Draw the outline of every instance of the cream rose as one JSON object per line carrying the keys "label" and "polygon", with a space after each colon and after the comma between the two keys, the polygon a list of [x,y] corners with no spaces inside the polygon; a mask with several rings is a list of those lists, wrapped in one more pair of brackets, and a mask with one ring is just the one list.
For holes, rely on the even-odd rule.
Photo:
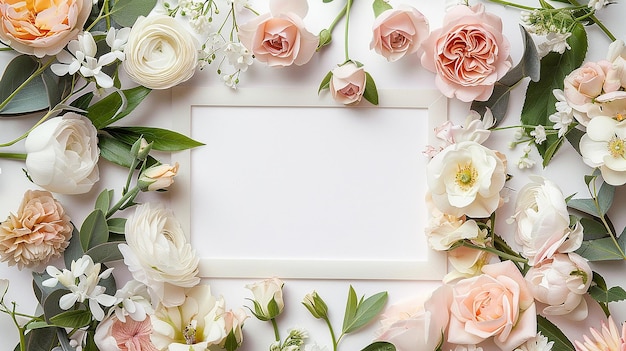
{"label": "cream rose", "polygon": [[156,164],[144,170],[141,174],[138,180],[138,184],[143,191],[152,191],[163,190],[169,187],[174,182],[174,178],[177,174],[179,166],[177,162],[175,165],[163,164]]}
{"label": "cream rose", "polygon": [[124,51],[126,58],[123,64],[125,70],[133,81],[151,89],[166,89],[177,85],[189,79],[194,75],[197,65],[199,44],[195,38],[180,22],[173,18],[164,14],[162,15],[152,15],[148,17],[139,17],[132,27]]}
{"label": "cream rose", "polygon": [[16,214],[10,214],[6,220],[0,224],[0,257],[3,262],[8,262],[9,266],[17,265],[19,269],[47,263],[52,258],[59,257],[69,244],[73,229],[69,217],[60,203],[48,191],[37,191],[27,190]]}
{"label": "cream rose", "polygon": [[120,244],[119,248],[124,258],[124,262],[128,267],[134,279],[146,285],[154,305],[160,301],[166,307],[177,306],[183,303],[185,298],[185,289],[196,286],[200,280],[198,276],[198,266],[199,260],[183,232],[180,224],[171,211],[159,205],[145,203],[136,207],[135,212],[127,218],[125,229],[126,244]]}
{"label": "cream rose", "polygon": [[396,9],[389,9],[380,14],[376,19],[373,25],[373,37],[369,47],[392,63],[406,55],[417,53],[421,43],[429,35],[429,25],[427,20],[423,14],[412,6],[401,6]]}
{"label": "cream rose", "polygon": [[529,265],[533,266],[557,253],[565,253],[572,252],[579,248],[583,239],[583,227],[577,223],[574,228],[570,228],[570,220],[564,195],[557,185],[551,181],[538,176],[534,176],[531,183],[526,184],[520,191],[516,201],[514,219],[518,225],[515,237],[516,242],[521,245],[523,254],[529,261]]}
{"label": "cream rose", "polygon": [[34,183],[52,192],[67,194],[79,194],[88,192],[99,179],[99,172],[97,163],[99,158],[97,131],[89,119],[73,112],[69,112],[62,116],[53,118],[43,123],[30,132],[25,143],[25,149],[27,154],[26,163],[26,168],[30,177]]}
{"label": "cream rose", "polygon": [[270,0],[270,8],[271,12],[257,17],[239,26],[238,36],[241,43],[254,54],[256,59],[271,66],[305,65],[310,60],[316,51],[319,40],[317,36],[307,30],[302,19],[308,13],[308,3],[304,0],[292,0],[288,1]]}
{"label": "cream rose", "polygon": [[474,220],[466,220],[442,213],[435,209],[430,217],[429,224],[425,230],[429,245],[432,249],[440,251],[448,250],[457,242],[466,239],[473,239],[478,237],[480,230],[477,224]]}
{"label": "cream rose", "polygon": [[486,13],[483,5],[479,4],[471,7],[464,5],[460,5],[450,8],[443,19],[444,26],[431,32],[427,39],[422,43],[423,53],[421,57],[421,64],[429,70],[436,73],[436,86],[446,97],[455,97],[462,101],[468,102],[474,100],[486,101],[491,95],[495,83],[507,73],[511,66],[509,41],[502,35],[502,22],[500,18],[492,14]]}
{"label": "cream rose", "polygon": [[46,0],[38,1],[0,0],[0,39],[17,51],[24,54],[33,55],[40,58],[47,55],[56,55],[66,46],[69,41],[76,38],[88,19],[92,6],[92,0],[62,0],[58,1]]}
{"label": "cream rose", "polygon": [[420,296],[395,304],[386,309],[381,318],[381,325],[377,332],[376,341],[386,341],[393,344],[397,351],[411,351],[415,350],[426,351],[434,351],[441,344],[449,319],[449,310],[451,295],[450,286],[442,285],[433,292],[428,298]]}
{"label": "cream rose", "polygon": [[345,105],[355,104],[361,101],[365,90],[366,82],[366,74],[364,68],[358,66],[354,62],[350,61],[332,70],[332,76],[329,85],[330,92],[334,100]]}
{"label": "cream rose", "polygon": [[465,215],[484,218],[490,216],[498,207],[500,203],[500,192],[506,181],[506,168],[504,156],[473,141],[464,141],[449,146],[436,155],[429,163],[427,167],[427,183],[435,206],[442,212],[458,217]]}
{"label": "cream rose", "polygon": [[527,286],[526,282],[513,262],[509,261],[504,261],[482,267],[483,275],[459,281],[453,288],[453,293],[448,334],[448,341],[455,344],[477,344],[492,337],[496,345],[503,351],[512,350],[537,334],[536,310],[533,296]]}
{"label": "cream rose", "polygon": [[282,291],[284,283],[280,279],[273,277],[259,282],[247,285],[246,286],[253,294],[254,312],[256,317],[261,320],[271,320],[280,314],[284,308],[283,293]]}
{"label": "cream rose", "polygon": [[225,324],[225,332],[226,336],[220,344],[220,347],[224,348],[225,344],[235,345],[241,346],[243,339],[243,326],[245,321],[248,317],[245,311],[241,308],[235,310],[231,310],[224,312],[222,316],[224,320]]}
{"label": "cream rose", "polygon": [[587,306],[584,296],[591,285],[593,273],[587,261],[576,253],[557,254],[533,267],[527,272],[525,277],[529,284],[528,285],[534,297],[537,301],[547,305],[542,311],[544,315],[562,315],[572,320],[580,321],[587,318],[588,312]]}
{"label": "cream rose", "polygon": [[618,121],[612,118],[604,116],[598,116],[590,120],[587,126],[587,133],[583,135],[580,141],[580,151],[584,162],[591,167],[599,167],[603,178],[608,184],[616,186],[626,184],[626,120]]}

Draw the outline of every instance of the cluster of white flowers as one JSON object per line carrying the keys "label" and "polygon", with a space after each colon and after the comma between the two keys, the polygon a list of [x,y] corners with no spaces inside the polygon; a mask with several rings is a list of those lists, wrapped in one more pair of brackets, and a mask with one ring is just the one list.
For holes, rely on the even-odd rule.
{"label": "cluster of white flowers", "polygon": [[558,137],[562,137],[567,132],[569,127],[574,120],[574,116],[572,107],[568,103],[565,96],[563,91],[559,89],[554,89],[553,93],[556,99],[558,100],[555,105],[556,109],[555,113],[549,116],[549,120],[554,123],[553,129],[558,130]]}
{"label": "cluster of white flowers", "polygon": [[595,10],[599,10],[608,5],[614,3],[614,1],[608,0],[590,0],[588,4],[588,7],[593,9]]}
{"label": "cluster of white flowers", "polygon": [[515,351],[551,351],[554,344],[554,341],[548,341],[548,338],[544,336],[539,332],[536,337],[536,338],[528,340],[527,342],[514,350]]}

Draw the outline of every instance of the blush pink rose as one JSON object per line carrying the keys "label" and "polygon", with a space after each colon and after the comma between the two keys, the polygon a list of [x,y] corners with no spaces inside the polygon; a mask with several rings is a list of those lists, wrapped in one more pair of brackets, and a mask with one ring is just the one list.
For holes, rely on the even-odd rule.
{"label": "blush pink rose", "polygon": [[606,72],[611,64],[607,61],[605,62],[587,62],[577,69],[568,74],[564,81],[564,93],[567,100],[570,105],[576,105],[581,106],[591,102],[593,99],[602,94],[603,89],[606,78]]}
{"label": "blush pink rose", "polygon": [[0,40],[22,54],[34,55],[40,58],[47,55],[55,55],[61,51],[69,41],[76,38],[86,22],[91,11],[92,5],[92,0],[61,0],[57,1],[47,0],[30,1],[10,0],[0,0]]}
{"label": "blush pink rose", "polygon": [[332,77],[329,83],[329,89],[334,100],[345,105],[355,104],[361,101],[365,89],[366,81],[366,74],[363,67],[358,67],[354,62],[349,62],[332,70]]}
{"label": "blush pink rose", "polygon": [[146,317],[143,321],[136,321],[127,317],[125,322],[120,321],[114,314],[102,320],[95,330],[94,341],[100,351],[123,351],[138,350],[145,351],[158,351],[151,341],[152,330],[152,325],[150,317]]}
{"label": "blush pink rose", "polygon": [[238,36],[242,44],[255,55],[256,59],[271,66],[305,65],[311,59],[317,48],[319,38],[307,30],[302,19],[308,11],[308,5],[306,0],[271,0],[270,5],[271,12],[257,17],[250,21],[239,26]]}
{"label": "blush pink rose", "polygon": [[536,310],[533,296],[528,287],[526,282],[513,262],[509,261],[505,261],[488,265],[482,268],[482,275],[459,281],[453,288],[453,295],[450,310],[450,320],[448,334],[448,342],[456,344],[477,344],[489,338],[493,338],[494,343],[503,351],[512,350],[537,334]]}
{"label": "blush pink rose", "polygon": [[410,6],[402,6],[395,9],[389,9],[380,14],[376,19],[373,26],[373,37],[369,47],[387,59],[390,62],[396,61],[406,55],[416,53],[421,43],[429,35],[429,25],[427,20],[421,12]]}
{"label": "blush pink rose", "polygon": [[464,5],[453,6],[445,15],[442,28],[432,31],[428,38],[422,43],[423,53],[421,57],[421,64],[429,70],[436,73],[436,86],[446,97],[455,97],[464,102],[475,100],[486,101],[491,95],[495,83],[507,73],[511,66],[509,41],[502,35],[502,22],[500,18],[490,13],[486,13],[483,5],[479,4],[471,7]]}

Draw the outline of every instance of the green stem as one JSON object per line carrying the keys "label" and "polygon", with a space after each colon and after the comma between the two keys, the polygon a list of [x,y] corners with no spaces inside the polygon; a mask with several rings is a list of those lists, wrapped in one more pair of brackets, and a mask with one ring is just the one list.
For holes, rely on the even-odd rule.
{"label": "green stem", "polygon": [[624,252],[619,244],[613,231],[606,219],[606,215],[602,214],[601,207],[598,201],[598,194],[597,187],[595,181],[591,183],[593,183],[593,190],[589,189],[592,196],[592,199],[596,208],[596,210],[600,216],[599,217],[610,236],[616,248],[624,260],[626,260],[626,256]]}
{"label": "green stem", "polygon": [[491,247],[484,247],[475,245],[470,243],[466,241],[462,241],[462,246],[479,250],[484,251],[495,254],[502,258],[516,262],[525,263],[529,262],[528,261],[527,259],[517,256],[519,255],[514,255],[506,253]]}
{"label": "green stem", "polygon": [[352,2],[352,0],[347,0],[347,3],[345,9],[345,16],[346,20],[345,23],[344,42],[345,60],[346,62],[350,60],[349,53],[349,29],[350,13]]}
{"label": "green stem", "polygon": [[[612,42],[616,40],[616,38],[611,32],[594,14],[595,10],[594,9],[589,17],[594,23],[598,25],[598,26]],[[570,4],[577,6],[583,6],[575,0],[568,0]]]}
{"label": "green stem", "polygon": [[500,4],[506,6],[510,6],[521,9],[528,10],[534,10],[537,8],[522,5],[506,1],[502,0],[489,0],[489,1]]}
{"label": "green stem", "polygon": [[27,155],[23,153],[4,153],[0,152],[0,158],[10,159],[21,160],[25,160]]}
{"label": "green stem", "polygon": [[332,342],[333,346],[333,351],[337,351],[338,343],[332,326],[328,317],[325,317],[324,319],[329,329]]}
{"label": "green stem", "polygon": [[328,28],[328,32],[332,32],[334,28],[341,19],[346,15],[348,7],[348,6],[347,2],[346,4],[342,9],[337,15],[331,24]]}
{"label": "green stem", "polygon": [[31,74],[31,76],[27,79],[10,94],[0,105],[0,110],[4,109],[15,96],[26,86],[36,77],[43,73],[55,60],[51,58],[49,61],[42,65],[36,70]]}
{"label": "green stem", "polygon": [[280,337],[278,328],[277,323],[274,317],[270,320],[271,322],[273,327],[275,338],[276,341],[280,343]]}
{"label": "green stem", "polygon": [[128,207],[130,203],[132,203],[134,199],[140,191],[140,187],[136,186],[134,188],[129,191],[110,209],[109,210],[106,215],[106,218],[109,218],[119,210],[122,210]]}

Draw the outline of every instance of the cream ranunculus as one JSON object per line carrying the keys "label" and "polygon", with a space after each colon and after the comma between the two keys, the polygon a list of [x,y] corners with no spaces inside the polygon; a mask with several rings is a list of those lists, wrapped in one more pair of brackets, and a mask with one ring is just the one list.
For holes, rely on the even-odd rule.
{"label": "cream ranunculus", "polygon": [[53,198],[52,194],[46,191],[29,191],[25,193],[24,197],[16,214],[10,214],[6,220],[0,224],[0,258],[11,266],[16,265],[20,269],[46,263],[52,258],[59,257],[69,244],[73,228],[70,222],[70,218],[57,200]]}
{"label": "cream ranunculus", "polygon": [[166,89],[177,85],[191,78],[195,73],[198,61],[198,54],[199,44],[193,35],[178,20],[166,15],[152,15],[148,17],[139,17],[132,27],[124,52],[126,56],[123,67],[132,80],[148,88],[155,89]]}
{"label": "cream ranunculus", "polygon": [[377,332],[376,340],[391,342],[398,351],[434,351],[441,344],[449,319],[448,311],[451,301],[451,291],[449,286],[443,285],[438,288],[427,298],[420,296],[395,304],[386,309],[381,318],[381,325]]}
{"label": "cream ranunculus", "polygon": [[433,202],[440,211],[457,217],[465,215],[484,218],[489,217],[498,207],[500,203],[500,191],[504,186],[506,179],[506,165],[504,156],[473,141],[464,141],[449,146],[436,155],[429,163],[427,167],[427,181]]}
{"label": "cream ranunculus", "polygon": [[135,279],[147,286],[153,304],[160,302],[167,307],[176,306],[182,304],[185,298],[185,289],[196,286],[200,280],[198,276],[198,266],[199,260],[183,232],[180,224],[171,211],[162,206],[149,203],[145,203],[136,207],[135,212],[128,217],[125,227],[126,244],[120,244],[119,248],[124,257],[124,261]]}
{"label": "cream ranunculus", "polygon": [[572,252],[579,248],[583,239],[583,227],[578,223],[570,229],[570,220],[564,195],[557,185],[551,181],[538,176],[534,176],[531,183],[526,184],[520,191],[516,201],[515,213],[513,217],[517,224],[515,239],[518,244],[522,245],[523,254],[529,261],[529,265],[533,266],[557,253],[565,253]]}
{"label": "cream ranunculus", "polygon": [[373,37],[369,47],[392,63],[406,55],[417,53],[421,43],[429,35],[429,26],[426,17],[419,11],[413,7],[409,6],[401,6],[396,9],[389,9],[381,13],[376,19],[373,25]]}
{"label": "cream ranunculus", "polygon": [[209,285],[198,285],[188,290],[181,305],[170,307],[160,306],[151,317],[153,331],[151,340],[158,350],[181,351],[207,351],[211,345],[219,345],[226,336],[226,329],[224,317],[224,299],[212,296]]}
{"label": "cream ranunculus", "polygon": [[334,100],[345,105],[355,104],[361,101],[365,90],[366,82],[366,74],[364,68],[358,66],[354,62],[350,61],[332,70],[332,76],[329,85],[330,92]]}
{"label": "cream ranunculus", "polygon": [[557,254],[533,267],[527,272],[525,277],[534,297],[537,301],[547,305],[542,311],[544,315],[561,315],[576,321],[584,320],[588,314],[587,304],[584,297],[591,284],[593,273],[587,261],[576,253]]}
{"label": "cream ranunculus", "polygon": [[423,53],[421,59],[422,65],[427,69],[436,73],[436,86],[446,97],[455,97],[462,101],[468,102],[474,100],[486,101],[491,95],[495,83],[507,73],[512,64],[509,56],[510,45],[507,39],[503,36],[501,19],[495,15],[486,12],[482,3],[474,6],[460,5],[450,8],[443,19],[444,26],[431,32],[428,38],[422,43]]}
{"label": "cream ranunculus", "polygon": [[492,337],[496,345],[503,351],[512,350],[537,334],[536,308],[533,296],[520,272],[512,261],[504,261],[498,263],[487,265],[482,268],[483,274],[479,276],[459,281],[453,288],[453,293],[448,334],[448,342],[456,344],[477,344]]}
{"label": "cream ranunculus", "polygon": [[317,36],[307,30],[302,19],[308,13],[308,3],[304,0],[270,0],[270,8],[271,12],[257,17],[239,26],[238,36],[241,42],[248,50],[254,54],[256,59],[271,66],[305,65],[310,60],[316,51],[319,40]]}
{"label": "cream ranunculus", "polygon": [[66,46],[69,41],[76,38],[88,19],[92,6],[92,0],[59,0],[55,1],[49,0],[36,1],[32,0],[23,1],[17,0],[0,0],[0,40],[22,54],[34,55],[40,58],[47,55],[56,55]]}
{"label": "cream ranunculus", "polygon": [[282,289],[284,284],[278,277],[273,277],[256,283],[247,285],[245,286],[253,293],[254,313],[257,318],[261,320],[271,320],[280,314],[284,308],[283,293]]}
{"label": "cream ranunculus", "polygon": [[604,116],[598,116],[590,120],[587,126],[586,134],[580,139],[580,151],[584,162],[591,167],[599,167],[603,178],[608,184],[616,186],[626,184],[626,120],[618,121],[612,118]]}
{"label": "cream ranunculus", "polygon": [[97,131],[89,119],[73,112],[69,112],[62,116],[53,118],[43,123],[30,132],[25,143],[25,149],[27,154],[26,163],[26,168],[30,177],[34,183],[49,191],[64,194],[79,194],[88,192],[99,179],[99,172],[97,163],[99,158]]}

